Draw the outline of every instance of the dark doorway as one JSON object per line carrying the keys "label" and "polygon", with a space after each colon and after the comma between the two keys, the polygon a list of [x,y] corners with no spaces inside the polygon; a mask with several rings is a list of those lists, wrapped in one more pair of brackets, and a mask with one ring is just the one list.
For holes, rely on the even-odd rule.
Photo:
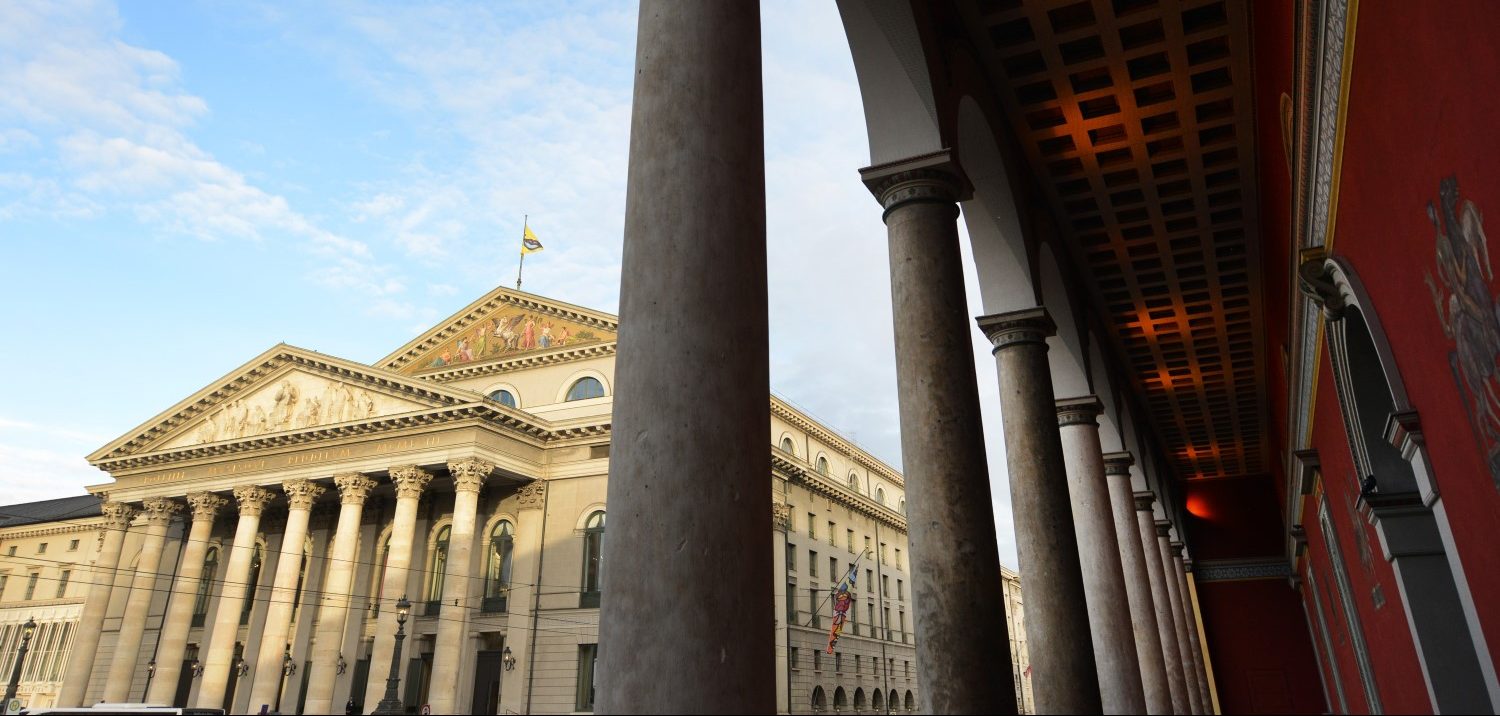
{"label": "dark doorway", "polygon": [[356,713],[366,713],[362,701],[368,685],[370,667],[370,660],[366,658],[355,661],[350,697],[356,701]]}
{"label": "dark doorway", "polygon": [[503,671],[503,652],[496,650],[482,650],[477,653],[471,713],[476,714],[499,714],[499,709],[501,680]]}
{"label": "dark doorway", "polygon": [[239,679],[238,666],[243,657],[244,645],[237,642],[234,647],[223,704],[221,707],[226,714],[232,712],[232,707]]}
{"label": "dark doorway", "polygon": [[416,714],[422,705],[427,703],[429,691],[433,658],[431,653],[426,653],[410,659],[405,686],[405,713]]}

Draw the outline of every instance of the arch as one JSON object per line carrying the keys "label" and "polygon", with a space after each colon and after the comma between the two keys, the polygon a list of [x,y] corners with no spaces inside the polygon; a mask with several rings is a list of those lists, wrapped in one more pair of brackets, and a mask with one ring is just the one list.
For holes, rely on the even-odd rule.
{"label": "arch", "polygon": [[907,712],[915,712],[916,708],[916,704],[914,694],[911,690],[906,690],[904,697],[904,707]]}
{"label": "arch", "polygon": [[556,398],[557,403],[569,402],[574,399],[569,397],[577,385],[586,379],[591,378],[597,382],[602,393],[592,398],[605,397],[612,394],[610,383],[604,374],[597,370],[589,369],[582,369],[569,376],[560,386]]}
{"label": "arch", "polygon": [[853,60],[862,101],[870,150],[870,165],[876,165],[938,151],[944,147],[938,124],[933,91],[927,70],[922,41],[913,11],[908,3],[881,3],[841,2],[838,6]]}
{"label": "arch", "polygon": [[896,690],[892,689],[889,692],[887,704],[888,708],[893,711],[898,708],[899,700],[899,695]]}
{"label": "arch", "polygon": [[204,561],[195,597],[192,621],[193,626],[202,626],[211,600],[212,586],[216,582],[219,564],[221,560],[221,548],[219,544],[210,544],[205,552]]}
{"label": "arch", "polygon": [[822,712],[826,710],[826,701],[824,691],[821,686],[814,686],[811,697],[811,707],[814,712]]}
{"label": "arch", "polygon": [[1037,302],[1028,251],[1004,159],[996,142],[992,123],[972,95],[959,100],[957,115],[957,150],[959,162],[973,186],[973,197],[961,203],[963,217],[969,236],[979,287],[981,303],[985,314],[991,314],[1030,308]]}
{"label": "arch", "polygon": [[866,708],[866,696],[863,688],[856,688],[853,699],[854,708],[856,712],[863,712]]}
{"label": "arch", "polygon": [[855,472],[851,471],[848,480],[848,485],[850,489],[857,493],[862,493],[859,475]]}
{"label": "arch", "polygon": [[845,689],[841,686],[837,686],[834,693],[833,706],[835,712],[841,712],[847,709],[847,695]]}
{"label": "arch", "polygon": [[[487,397],[509,407],[519,409],[523,407],[520,391],[512,384],[505,382],[498,382],[488,386],[481,392]],[[502,391],[509,394],[512,402],[508,403],[495,395]]]}
{"label": "arch", "polygon": [[393,529],[393,525],[388,525],[377,538],[370,579],[370,590],[368,594],[369,607],[374,612],[378,612],[382,597],[385,574],[387,570],[389,557],[389,548]]}
{"label": "arch", "polygon": [[826,456],[820,452],[816,458],[815,469],[821,475],[827,476],[829,473],[829,461]]}
{"label": "arch", "polygon": [[598,510],[589,514],[584,521],[583,536],[583,552],[580,607],[591,607],[598,606],[600,589],[602,584],[602,571],[603,541],[605,533],[606,511]]}
{"label": "arch", "polygon": [[427,596],[428,608],[426,614],[430,616],[435,615],[442,602],[452,529],[451,520],[445,520],[434,527],[429,544],[427,564]]}
{"label": "arch", "polygon": [[796,458],[795,442],[790,435],[791,434],[784,433],[780,439],[778,447],[784,452]]}
{"label": "arch", "polygon": [[481,612],[507,612],[507,598],[511,583],[515,528],[510,520],[500,519],[485,533],[488,535]]}
{"label": "arch", "polygon": [[587,524],[596,512],[606,512],[606,504],[603,502],[595,502],[585,507],[579,514],[579,516],[575,523],[575,530],[581,532],[587,528]]}
{"label": "arch", "polygon": [[886,505],[886,500],[885,491],[883,486],[877,486],[875,498],[878,503],[883,506]]}
{"label": "arch", "polygon": [[884,696],[882,691],[878,687],[872,691],[871,706],[872,710],[878,713],[884,711]]}
{"label": "arch", "polygon": [[1078,397],[1091,394],[1092,390],[1085,367],[1082,339],[1078,329],[1079,315],[1075,307],[1058,258],[1051,243],[1045,243],[1037,248],[1040,285],[1043,302],[1056,326],[1056,334],[1048,339],[1048,361],[1051,371],[1055,397],[1059,399]]}

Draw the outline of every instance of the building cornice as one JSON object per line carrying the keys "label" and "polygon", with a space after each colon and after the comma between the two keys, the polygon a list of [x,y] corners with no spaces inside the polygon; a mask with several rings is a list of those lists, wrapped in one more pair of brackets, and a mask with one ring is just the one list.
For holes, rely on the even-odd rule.
{"label": "building cornice", "polygon": [[499,287],[454,314],[440,324],[374,364],[392,371],[404,370],[413,361],[450,339],[469,329],[488,314],[505,306],[513,306],[530,312],[545,315],[612,332],[618,332],[618,317],[580,307],[545,299],[531,294]]}
{"label": "building cornice", "polygon": [[41,524],[49,524],[54,526],[28,529],[24,528],[13,528],[17,531],[10,531],[0,527],[0,541],[5,541],[72,533],[89,533],[98,530],[102,524],[103,518],[98,516],[76,518],[59,518],[68,519],[67,523],[59,525],[57,521],[51,521]]}
{"label": "building cornice", "polygon": [[904,477],[894,469],[792,407],[779,398],[772,396],[770,403],[772,415],[784,420],[822,442],[845,454],[858,465],[879,475],[895,485],[904,489]]}
{"label": "building cornice", "polygon": [[825,475],[804,467],[788,457],[777,448],[772,447],[772,473],[791,482],[805,487],[815,494],[850,509],[882,522],[903,534],[907,533],[907,522],[904,515],[866,496],[852,492],[829,475]]}
{"label": "building cornice", "polygon": [[433,369],[429,372],[417,372],[414,377],[441,383],[552,365],[615,355],[617,344],[614,340],[603,343],[587,344],[575,347],[533,352],[512,357],[493,360],[488,362]]}

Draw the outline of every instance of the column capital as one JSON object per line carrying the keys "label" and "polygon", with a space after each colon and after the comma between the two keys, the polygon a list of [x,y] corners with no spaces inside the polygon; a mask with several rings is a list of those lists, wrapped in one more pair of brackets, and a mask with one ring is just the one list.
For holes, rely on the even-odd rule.
{"label": "column capital", "polygon": [[1151,512],[1155,501],[1154,493],[1147,491],[1139,491],[1132,494],[1135,504],[1135,510],[1140,511]]}
{"label": "column capital", "polygon": [[1105,475],[1130,477],[1130,467],[1135,464],[1135,459],[1129,451],[1121,451],[1103,454]]}
{"label": "column capital", "polygon": [[1169,547],[1173,555],[1182,559],[1184,550],[1184,543],[1174,540],[1169,542]]}
{"label": "column capital", "polygon": [[341,503],[348,505],[362,505],[368,497],[371,491],[378,485],[377,481],[359,472],[348,472],[334,475],[334,482],[340,494]]}
{"label": "column capital", "polygon": [[168,525],[178,512],[182,511],[183,505],[171,499],[162,497],[154,497],[143,500],[143,509],[149,524]]}
{"label": "column capital", "polygon": [[976,318],[977,325],[994,346],[992,353],[998,353],[1001,349],[1015,345],[1030,343],[1040,344],[1045,347],[1045,339],[1056,334],[1056,326],[1044,305],[1032,308],[982,316]]}
{"label": "column capital", "polygon": [[778,501],[772,503],[772,516],[773,528],[783,532],[788,531],[791,517],[790,508],[787,504]]}
{"label": "column capital", "polygon": [[972,187],[949,148],[935,152],[860,169],[861,179],[883,208],[883,220],[897,208],[908,203],[937,203],[954,204],[972,197]]}
{"label": "column capital", "polygon": [[1154,523],[1158,536],[1163,537],[1168,537],[1172,528],[1172,523],[1167,520],[1155,520]]}
{"label": "column capital", "polygon": [[422,468],[415,465],[404,465],[391,468],[389,472],[391,479],[396,485],[397,499],[415,499],[420,497],[423,491],[432,478],[432,474]]}
{"label": "column capital", "polygon": [[1090,395],[1081,397],[1058,399],[1055,403],[1059,427],[1064,427],[1074,425],[1098,425],[1097,418],[1103,411],[1103,406],[1097,397]]}
{"label": "column capital", "polygon": [[193,521],[202,520],[212,522],[221,508],[228,504],[228,500],[211,492],[203,491],[197,491],[186,494],[187,501],[192,511]]}
{"label": "column capital", "polygon": [[242,485],[232,490],[242,516],[260,516],[266,506],[275,496],[272,492],[256,485]]}
{"label": "column capital", "polygon": [[473,457],[458,460],[448,461],[448,469],[454,482],[455,490],[462,492],[479,492],[486,478],[494,471],[495,467],[493,463]]}
{"label": "column capital", "polygon": [[100,508],[105,518],[103,528],[108,529],[127,529],[139,511],[130,505],[120,502],[103,502]]}
{"label": "column capital", "polygon": [[536,480],[522,487],[517,494],[519,508],[541,508],[544,504],[547,486],[545,481]]}
{"label": "column capital", "polygon": [[307,479],[296,479],[283,482],[282,488],[288,499],[288,510],[309,510],[317,499],[325,492],[326,488]]}

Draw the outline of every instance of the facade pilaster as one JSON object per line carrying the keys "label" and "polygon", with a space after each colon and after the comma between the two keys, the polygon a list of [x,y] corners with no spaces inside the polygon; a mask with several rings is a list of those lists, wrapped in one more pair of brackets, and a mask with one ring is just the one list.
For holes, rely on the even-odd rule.
{"label": "facade pilaster", "polygon": [[1190,593],[1187,578],[1187,571],[1183,555],[1184,544],[1178,542],[1170,542],[1170,549],[1181,602],[1188,645],[1192,659],[1185,659],[1185,666],[1192,670],[1199,697],[1200,713],[1209,714],[1213,712],[1211,699],[1208,692],[1203,653],[1199,636],[1196,604]]}
{"label": "facade pilaster", "polygon": [[1147,714],[1173,714],[1172,703],[1155,611],[1152,601],[1151,583],[1142,546],[1131,488],[1130,468],[1134,463],[1134,457],[1128,452],[1116,452],[1103,455],[1106,479],[1124,579]]}
{"label": "facade pilaster", "polygon": [[208,631],[206,654],[202,660],[204,667],[196,700],[198,708],[222,708],[234,657],[234,647],[240,623],[240,616],[247,595],[253,596],[254,585],[248,584],[262,512],[275,496],[271,491],[253,485],[243,485],[232,490],[240,512],[233,543],[229,550],[227,567],[213,624]]}
{"label": "facade pilaster", "polygon": [[[342,473],[333,478],[339,491],[341,504],[327,568],[327,576],[318,599],[317,625],[313,643],[308,690],[304,707],[304,713],[334,713],[333,696],[338,681],[349,676],[337,674],[337,664],[342,654],[344,632],[348,618],[363,507],[369,494],[377,485],[376,481],[360,473]],[[353,658],[345,658],[345,664],[351,663]]]}
{"label": "facade pilaster", "polygon": [[547,482],[534,481],[520,488],[516,496],[516,520],[512,567],[512,583],[507,592],[507,627],[506,646],[510,648],[516,664],[502,676],[500,713],[529,713],[529,702],[525,686],[530,680],[529,675],[533,662],[532,651],[535,641],[537,586],[541,581],[541,568],[544,555],[545,518],[547,501]]}
{"label": "facade pilaster", "polygon": [[383,580],[376,615],[375,635],[371,655],[371,669],[363,703],[367,709],[372,709],[382,698],[393,652],[396,629],[395,604],[406,594],[419,502],[425,489],[432,479],[432,474],[415,464],[390,468],[389,475],[396,488],[396,503]]}
{"label": "facade pilaster", "polygon": [[153,599],[167,533],[173,519],[182,508],[182,504],[166,498],[147,498],[143,503],[143,512],[146,518],[144,538],[105,685],[103,700],[112,703],[129,701],[130,689],[136,669],[144,669],[145,660],[141,659],[140,649],[150,604]]}
{"label": "facade pilaster", "polygon": [[295,605],[298,601],[296,593],[302,566],[302,559],[313,504],[327,489],[304,478],[284,482],[282,488],[289,503],[271,593],[257,653],[257,663],[250,692],[249,708],[256,711],[262,705],[274,708],[284,679],[282,661],[290,649],[289,633]]}
{"label": "facade pilaster", "polygon": [[1120,555],[1120,547],[1113,520],[1097,419],[1104,407],[1095,396],[1057,400],[1055,404],[1067,475],[1067,481],[1083,579],[1100,693],[1104,712],[1114,714],[1140,714],[1147,712]]}
{"label": "facade pilaster", "polygon": [[442,597],[444,606],[443,617],[438,623],[433,658],[433,673],[428,699],[434,713],[457,713],[470,706],[458,693],[458,676],[468,651],[468,618],[475,606],[469,600],[476,522],[479,496],[485,480],[494,470],[494,464],[477,458],[468,458],[447,463],[455,488],[448,556],[446,563]]}
{"label": "facade pilaster", "polygon": [[1100,713],[1102,706],[1078,546],[1057,417],[1045,339],[1055,333],[1055,326],[1044,306],[978,318],[979,326],[991,341],[999,375],[1002,417],[1018,552],[1027,605],[1026,620],[1036,708],[1039,713]]}
{"label": "facade pilaster", "polygon": [[203,575],[204,562],[212,533],[214,518],[228,500],[208,492],[191,492],[186,496],[192,519],[182,550],[176,578],[169,596],[166,615],[163,622],[156,656],[157,666],[145,699],[146,703],[185,705],[173,703],[181,673],[197,590]]}
{"label": "facade pilaster", "polygon": [[1170,536],[1171,524],[1164,520],[1159,520],[1154,523],[1157,535],[1157,544],[1162,560],[1169,601],[1173,616],[1174,631],[1180,658],[1179,668],[1183,671],[1184,681],[1189,703],[1190,714],[1202,714],[1201,699],[1193,666],[1180,593],[1177,578],[1177,571],[1173,564],[1170,546]]}
{"label": "facade pilaster", "polygon": [[120,558],[126,531],[136,514],[136,509],[121,502],[102,502],[101,510],[104,517],[99,553],[91,571],[92,582],[79,620],[78,632],[71,649],[68,669],[59,692],[57,703],[59,707],[81,707],[83,702],[94,666],[116,572]]}
{"label": "facade pilaster", "polygon": [[1154,494],[1148,491],[1134,493],[1138,533],[1150,580],[1152,596],[1164,664],[1175,714],[1191,714],[1191,703],[1188,696],[1185,673],[1182,668],[1182,651],[1179,647],[1176,635],[1175,620],[1167,586],[1167,576],[1157,538],[1153,512]]}

